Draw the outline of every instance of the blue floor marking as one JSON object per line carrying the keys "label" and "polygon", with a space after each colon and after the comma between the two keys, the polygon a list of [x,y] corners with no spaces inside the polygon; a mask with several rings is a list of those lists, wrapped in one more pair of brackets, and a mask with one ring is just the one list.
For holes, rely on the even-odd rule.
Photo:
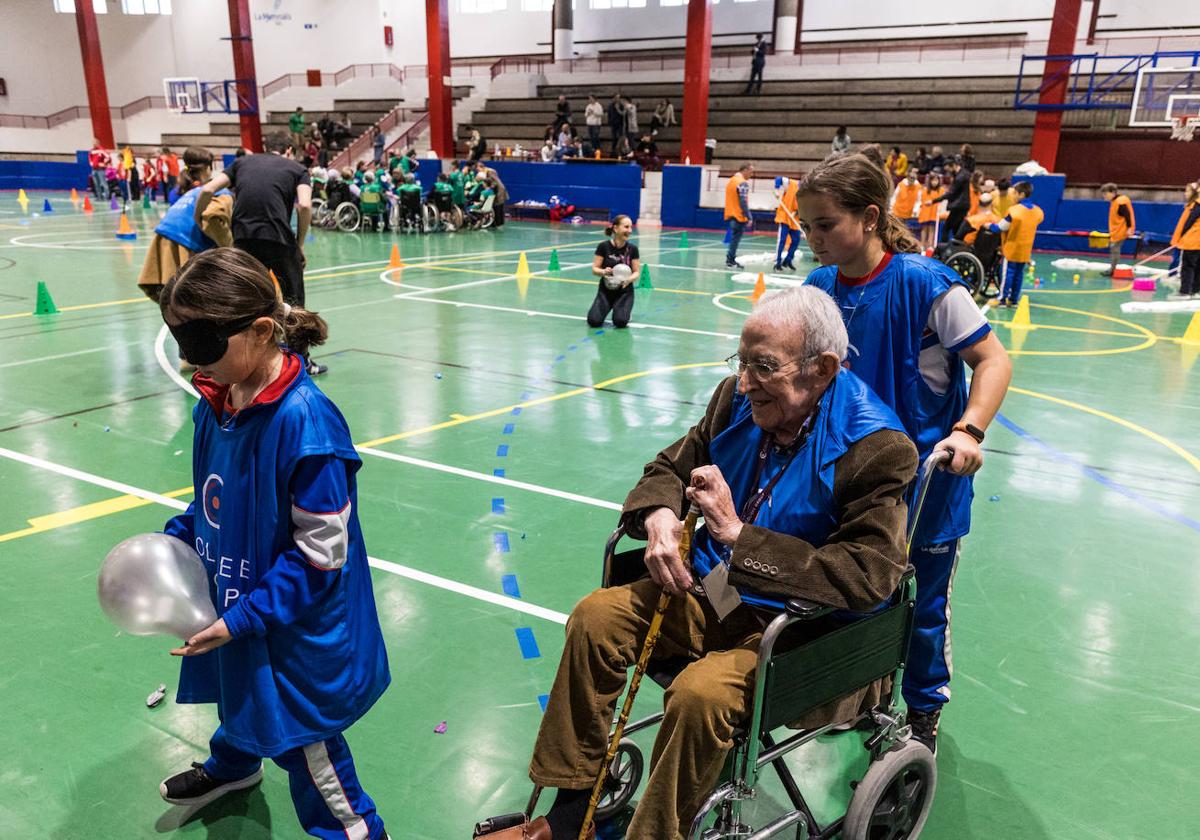
{"label": "blue floor marking", "polygon": [[510,550],[509,541],[507,532],[498,532],[494,534],[494,545],[496,549],[502,552],[509,552]]}
{"label": "blue floor marking", "polygon": [[515,424],[509,423],[505,424],[502,430],[502,434],[507,435],[512,435],[515,429]]}
{"label": "blue floor marking", "polygon": [[527,659],[540,658],[540,651],[536,642],[532,629],[527,627],[515,628],[515,634],[520,647],[523,658]]}
{"label": "blue floor marking", "polygon": [[499,477],[505,477],[505,470],[502,468],[493,468],[493,475]]}
{"label": "blue floor marking", "polygon": [[505,512],[505,503],[503,498],[492,498],[492,514],[503,515]]}
{"label": "blue floor marking", "polygon": [[502,576],[501,580],[503,592],[510,597],[520,599],[521,595],[516,576],[511,574]]}
{"label": "blue floor marking", "polygon": [[538,695],[538,701],[542,711],[544,713],[547,707],[549,698],[549,694]]}
{"label": "blue floor marking", "polygon": [[500,445],[497,447],[496,456],[499,457],[505,457],[508,455],[509,445]]}

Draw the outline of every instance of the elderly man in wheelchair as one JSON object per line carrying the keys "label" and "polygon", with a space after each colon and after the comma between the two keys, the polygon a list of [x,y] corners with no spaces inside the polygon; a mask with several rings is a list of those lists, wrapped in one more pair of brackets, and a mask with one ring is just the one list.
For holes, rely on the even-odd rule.
{"label": "elderly man in wheelchair", "polygon": [[[606,552],[605,587],[582,599],[567,622],[565,647],[533,751],[529,775],[537,787],[526,812],[479,823],[475,836],[575,840],[592,817],[593,787],[605,758],[614,707],[643,645],[653,646],[649,674],[668,683],[663,712],[626,730],[660,722],[645,789],[624,835],[631,840],[732,837],[766,838],[788,827],[799,837],[916,837],[928,812],[936,771],[930,751],[912,739],[896,711],[895,690],[911,627],[912,586],[906,555],[907,493],[917,465],[916,451],[893,412],[843,364],[849,342],[837,305],[820,290],[801,286],[765,297],[744,324],[738,351],[728,361],[735,374],[719,384],[703,417],[685,436],[658,454],[625,500],[619,529]],[[877,765],[892,751],[905,757],[872,786],[870,799],[824,830],[818,825],[781,758],[783,753],[847,722],[873,731],[867,745]],[[769,763],[778,771],[796,809],[755,833],[740,822],[740,803],[752,797],[758,771]],[[621,742],[621,750],[609,749],[611,785],[595,792],[603,807],[625,783],[622,805],[634,793],[619,755],[632,742]],[[644,552],[611,553],[622,530],[647,541]],[[558,789],[548,814],[528,823],[541,788]],[[689,510],[705,518],[686,556],[682,547]],[[800,730],[777,745],[769,733],[786,725]],[[645,640],[658,615],[662,625],[656,644]]]}

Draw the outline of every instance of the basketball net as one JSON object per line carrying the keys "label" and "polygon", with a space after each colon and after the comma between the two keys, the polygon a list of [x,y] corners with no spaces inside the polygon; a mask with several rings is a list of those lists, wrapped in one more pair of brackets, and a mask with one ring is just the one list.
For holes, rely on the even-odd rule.
{"label": "basketball net", "polygon": [[1189,141],[1193,140],[1194,133],[1200,125],[1200,114],[1199,114],[1171,118],[1172,127],[1171,140]]}

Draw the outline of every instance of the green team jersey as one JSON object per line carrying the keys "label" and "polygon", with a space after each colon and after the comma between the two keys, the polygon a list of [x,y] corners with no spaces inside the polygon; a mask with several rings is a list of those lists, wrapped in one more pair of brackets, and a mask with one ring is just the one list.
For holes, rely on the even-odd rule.
{"label": "green team jersey", "polygon": [[413,159],[406,156],[400,158],[400,166],[405,174],[412,172],[415,167],[415,163]]}
{"label": "green team jersey", "polygon": [[376,182],[364,186],[361,190],[360,195],[360,203],[365,208],[379,205],[383,201],[382,189],[380,184]]}
{"label": "green team jersey", "polygon": [[305,119],[303,114],[293,112],[289,117],[289,128],[291,133],[302,133],[305,127]]}
{"label": "green team jersey", "polygon": [[389,172],[394,171],[397,167],[401,165],[401,156],[394,154],[388,158],[387,168]]}
{"label": "green team jersey", "polygon": [[416,191],[419,195],[421,188],[417,183],[404,183],[399,186],[399,192],[409,192]]}
{"label": "green team jersey", "polygon": [[449,194],[453,195],[454,190],[450,183],[439,181],[433,185],[433,191],[440,194]]}
{"label": "green team jersey", "polygon": [[453,195],[453,199],[456,204],[463,205],[465,202],[465,177],[461,171],[456,170],[449,173],[449,180]]}

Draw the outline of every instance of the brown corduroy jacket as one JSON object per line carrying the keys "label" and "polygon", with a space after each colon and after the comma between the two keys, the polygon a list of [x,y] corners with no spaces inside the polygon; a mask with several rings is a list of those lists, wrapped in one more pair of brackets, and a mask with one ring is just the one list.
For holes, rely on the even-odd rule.
{"label": "brown corduroy jacket", "polygon": [[[917,451],[907,436],[900,432],[882,429],[853,444],[835,463],[833,493],[838,525],[823,546],[812,545],[801,538],[746,524],[732,549],[729,580],[734,586],[779,599],[799,598],[842,609],[867,612],[895,592],[907,563],[905,546],[907,511],[904,494],[917,469]],[[657,507],[667,507],[681,519],[689,504],[683,494],[694,468],[712,463],[708,445],[730,422],[736,379],[730,376],[718,386],[701,421],[647,465],[642,478],[626,497],[621,520],[631,537],[645,539],[644,516]],[[796,725],[811,727],[847,720],[877,703],[890,684],[883,679],[868,688],[805,715]]]}

